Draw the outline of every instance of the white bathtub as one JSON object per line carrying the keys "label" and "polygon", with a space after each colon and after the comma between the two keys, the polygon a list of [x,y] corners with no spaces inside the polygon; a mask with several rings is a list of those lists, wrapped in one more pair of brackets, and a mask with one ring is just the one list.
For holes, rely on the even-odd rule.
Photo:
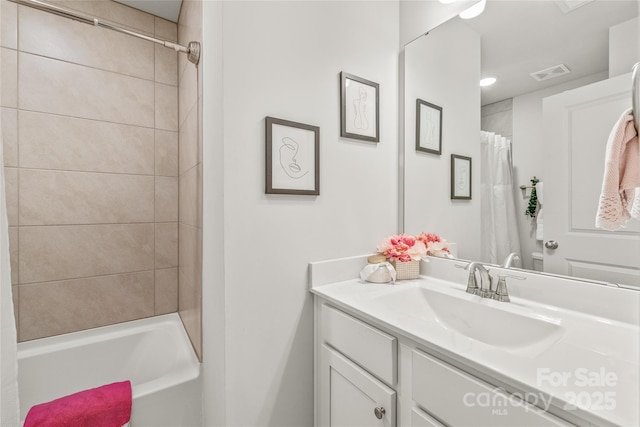
{"label": "white bathtub", "polygon": [[184,426],[201,426],[201,397],[200,366],[178,315],[173,313],[165,315],[25,342],[18,344],[18,375],[21,416],[23,420],[31,407],[72,393],[118,381],[130,380],[132,384],[133,403],[131,427]]}

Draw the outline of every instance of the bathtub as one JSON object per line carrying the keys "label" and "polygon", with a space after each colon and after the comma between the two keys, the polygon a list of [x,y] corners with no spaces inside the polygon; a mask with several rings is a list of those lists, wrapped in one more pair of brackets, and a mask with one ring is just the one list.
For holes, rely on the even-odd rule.
{"label": "bathtub", "polygon": [[31,407],[72,393],[114,382],[131,380],[133,400],[131,427],[186,426],[202,426],[200,365],[177,313],[165,315],[30,341],[18,344],[18,376],[21,416],[23,420]]}

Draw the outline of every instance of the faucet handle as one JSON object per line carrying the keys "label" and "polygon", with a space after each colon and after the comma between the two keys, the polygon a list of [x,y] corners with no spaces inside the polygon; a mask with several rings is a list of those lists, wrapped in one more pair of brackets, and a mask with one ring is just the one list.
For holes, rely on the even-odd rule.
{"label": "faucet handle", "polygon": [[[479,288],[478,288],[474,272],[470,271],[468,278],[467,289],[466,287],[466,292],[475,295],[479,295]],[[468,270],[471,263],[463,264],[459,264],[457,263],[453,266],[460,269]]]}
{"label": "faucet handle", "polygon": [[477,283],[474,271],[470,271],[468,278],[467,289],[466,287],[466,292],[471,294],[474,295],[480,295],[481,291],[477,285]]}
{"label": "faucet handle", "polygon": [[499,279],[496,288],[495,292],[492,296],[493,299],[502,302],[510,302],[510,300],[506,284],[506,276],[502,275],[499,275]]}
{"label": "faucet handle", "polygon": [[496,288],[495,293],[490,297],[496,300],[502,302],[510,302],[510,299],[508,293],[506,282],[507,277],[519,280],[526,280],[526,277],[504,274],[498,274],[499,279]]}

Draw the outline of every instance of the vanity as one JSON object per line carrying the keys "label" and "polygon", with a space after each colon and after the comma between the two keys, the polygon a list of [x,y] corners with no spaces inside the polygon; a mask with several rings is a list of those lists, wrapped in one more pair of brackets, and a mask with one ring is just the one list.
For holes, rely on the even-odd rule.
{"label": "vanity", "polygon": [[465,261],[428,257],[421,261],[419,278],[390,284],[366,283],[355,277],[366,262],[366,256],[310,263],[310,283],[315,305],[315,426],[589,426],[640,426],[640,292],[584,282],[568,278],[490,267],[490,275],[513,274],[522,280],[506,280],[511,302],[502,302],[466,293],[468,274]]}

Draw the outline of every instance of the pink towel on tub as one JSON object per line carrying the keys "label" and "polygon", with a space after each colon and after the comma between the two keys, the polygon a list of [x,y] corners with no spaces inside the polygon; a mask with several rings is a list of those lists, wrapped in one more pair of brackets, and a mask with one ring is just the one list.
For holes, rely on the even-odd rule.
{"label": "pink towel on tub", "polygon": [[76,393],[45,403],[33,406],[27,414],[24,427],[120,427],[126,424],[130,419],[132,403],[132,393],[130,380],[110,384]]}

